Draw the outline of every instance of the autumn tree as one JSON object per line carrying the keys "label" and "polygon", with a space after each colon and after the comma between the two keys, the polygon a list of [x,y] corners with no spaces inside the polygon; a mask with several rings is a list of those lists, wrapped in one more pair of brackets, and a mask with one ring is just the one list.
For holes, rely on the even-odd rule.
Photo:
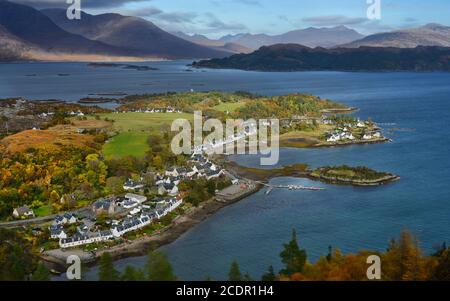
{"label": "autumn tree", "polygon": [[386,280],[400,281],[425,280],[429,275],[427,267],[426,268],[427,263],[421,252],[417,238],[405,230],[401,232],[399,239],[391,241],[388,251],[382,258],[383,266],[382,273],[383,271],[383,279]]}
{"label": "autumn tree", "polygon": [[438,255],[437,260],[437,264],[432,277],[433,280],[442,281],[450,281],[450,248],[446,248],[439,254]]}
{"label": "autumn tree", "polygon": [[123,192],[123,186],[124,182],[123,178],[113,176],[115,177],[111,177],[107,178],[106,183],[107,192],[111,194],[115,194],[115,195],[119,194]]}

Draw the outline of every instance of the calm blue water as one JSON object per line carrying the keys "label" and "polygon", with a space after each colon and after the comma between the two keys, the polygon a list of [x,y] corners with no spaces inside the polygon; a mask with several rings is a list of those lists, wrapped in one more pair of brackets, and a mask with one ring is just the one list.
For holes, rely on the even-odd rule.
{"label": "calm blue water", "polygon": [[[280,165],[304,162],[316,167],[331,164],[365,165],[380,170],[393,172],[403,177],[400,182],[377,188],[359,188],[327,185],[302,179],[286,178],[273,179],[274,183],[299,183],[307,185],[320,185],[328,189],[322,192],[276,191],[267,196],[263,191],[222,210],[206,221],[190,230],[175,242],[163,248],[168,254],[177,274],[184,280],[197,280],[209,275],[216,279],[225,279],[232,259],[238,259],[242,269],[258,278],[270,264],[280,268],[278,255],[284,242],[289,240],[292,227],[297,229],[300,244],[307,249],[310,261],[326,254],[329,245],[350,253],[362,249],[385,249],[389,240],[406,227],[419,236],[423,248],[430,252],[434,244],[450,240],[450,163],[448,159],[450,144],[447,134],[450,123],[450,74],[440,73],[342,73],[334,72],[268,73],[233,71],[184,72],[186,62],[160,62],[147,65],[160,67],[161,71],[143,72],[106,68],[92,69],[83,64],[20,64],[0,65],[0,97],[23,96],[34,99],[53,98],[76,100],[90,93],[118,91],[129,93],[198,90],[245,90],[271,95],[302,91],[344,102],[361,110],[356,114],[364,118],[371,117],[378,122],[390,124],[384,128],[409,129],[405,131],[386,132],[395,142],[384,144],[308,150],[282,149]],[[257,166],[259,158],[247,156],[233,158],[240,163],[249,166]],[[140,267],[145,260],[141,257],[122,260],[117,263],[120,268],[130,263]],[[57,77],[57,73],[71,73],[69,77]],[[35,72],[37,77],[24,77]],[[91,278],[96,272],[94,268],[90,273]]]}

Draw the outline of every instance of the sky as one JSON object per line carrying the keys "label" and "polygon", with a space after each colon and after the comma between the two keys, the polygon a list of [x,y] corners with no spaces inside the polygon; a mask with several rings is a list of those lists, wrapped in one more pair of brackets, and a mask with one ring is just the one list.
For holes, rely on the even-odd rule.
{"label": "sky", "polygon": [[[292,30],[310,27],[327,27],[344,25],[365,34],[415,27],[431,23],[439,23],[445,25],[450,25],[450,1],[446,0],[298,0],[81,0],[81,9],[89,13],[98,14],[108,12],[112,12],[143,17],[169,32],[182,31],[189,34],[202,34],[212,38],[217,38],[227,34],[246,33],[254,33],[279,34]],[[39,7],[67,7],[66,0],[11,0]],[[381,1],[381,20],[370,20],[367,16],[368,2]]]}

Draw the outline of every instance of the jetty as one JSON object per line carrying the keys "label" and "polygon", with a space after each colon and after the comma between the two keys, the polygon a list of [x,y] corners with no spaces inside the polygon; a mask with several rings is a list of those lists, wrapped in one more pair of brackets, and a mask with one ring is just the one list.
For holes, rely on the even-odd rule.
{"label": "jetty", "polygon": [[274,185],[258,181],[257,183],[262,185],[268,188],[266,192],[266,194],[270,194],[274,189],[279,189],[298,190],[317,191],[322,191],[326,188],[309,186],[295,185]]}

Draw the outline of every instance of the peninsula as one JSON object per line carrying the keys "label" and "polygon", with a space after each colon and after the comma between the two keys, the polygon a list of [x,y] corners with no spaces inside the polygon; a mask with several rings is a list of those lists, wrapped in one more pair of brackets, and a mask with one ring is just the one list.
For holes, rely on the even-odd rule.
{"label": "peninsula", "polygon": [[249,54],[237,54],[226,58],[206,60],[195,62],[191,66],[198,68],[231,69],[258,71],[281,71],[285,72],[294,71],[372,71],[376,72],[393,71],[450,71],[450,48],[443,47],[421,46],[413,48],[368,47],[364,46],[357,48],[339,48],[327,49],[319,47],[311,48],[296,44],[278,44],[272,46],[262,47],[258,50]]}

